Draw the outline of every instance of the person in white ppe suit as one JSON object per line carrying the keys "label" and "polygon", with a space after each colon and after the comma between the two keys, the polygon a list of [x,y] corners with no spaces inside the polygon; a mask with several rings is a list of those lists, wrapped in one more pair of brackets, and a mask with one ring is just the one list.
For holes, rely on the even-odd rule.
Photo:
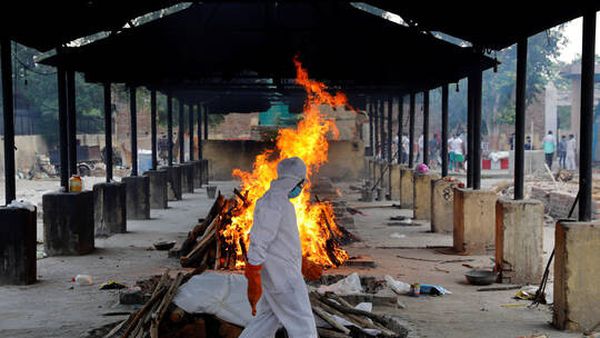
{"label": "person in white ppe suit", "polygon": [[302,250],[294,206],[289,200],[300,195],[306,176],[306,166],[300,158],[294,157],[280,161],[277,168],[278,179],[272,181],[269,190],[257,201],[251,231],[245,275],[248,280],[248,296],[254,317],[241,334],[240,338],[262,338],[273,337],[282,325],[290,338],[318,338],[315,322],[308,295],[308,291],[302,275]]}

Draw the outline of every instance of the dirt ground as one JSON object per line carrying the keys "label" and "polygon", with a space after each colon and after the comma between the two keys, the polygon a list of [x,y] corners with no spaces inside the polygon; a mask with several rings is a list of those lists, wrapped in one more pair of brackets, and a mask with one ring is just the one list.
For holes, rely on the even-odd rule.
{"label": "dirt ground", "polygon": [[[358,268],[342,267],[327,273],[342,274],[358,271],[360,275],[384,277],[385,273],[408,283],[416,282],[442,285],[453,293],[440,297],[400,297],[405,309],[375,307],[375,311],[392,313],[410,322],[416,337],[515,337],[543,332],[550,337],[580,337],[580,334],[570,334],[555,330],[548,323],[552,318],[548,305],[533,309],[526,308],[528,302],[511,299],[516,291],[477,292],[477,287],[465,283],[464,272],[468,270],[461,262],[444,264],[412,259],[445,260],[461,258],[474,259],[468,263],[474,266],[492,266],[491,256],[456,256],[445,254],[426,246],[451,246],[451,235],[431,234],[427,223],[410,227],[388,226],[389,216],[410,216],[413,212],[392,207],[393,201],[365,203],[358,201],[358,194],[349,189],[349,183],[339,186],[351,206],[358,208],[366,215],[355,215],[356,226],[350,230],[362,238],[362,242],[352,244],[347,247],[351,256],[370,256],[378,266],[374,268]],[[200,217],[204,217],[212,203],[204,189],[185,195],[182,201],[170,202],[168,210],[152,210],[152,219],[145,221],[128,221],[128,233],[115,235],[106,239],[96,239],[96,250],[90,255],[74,257],[49,257],[38,261],[38,283],[30,286],[0,286],[0,337],[79,337],[88,330],[125,318],[114,313],[130,310],[118,303],[118,291],[98,289],[99,284],[110,279],[132,286],[135,281],[161,273],[165,268],[178,268],[178,261],[167,257],[167,253],[150,249],[154,241],[182,239]],[[58,183],[54,181],[38,181],[29,188],[38,193],[56,188]],[[77,286],[71,279],[78,274],[93,275],[94,286]],[[554,237],[553,228],[547,227],[545,233],[545,251],[551,252]],[[235,186],[235,182],[212,182],[228,195]],[[493,178],[483,184],[493,184]],[[380,247],[398,247],[393,249]]]}

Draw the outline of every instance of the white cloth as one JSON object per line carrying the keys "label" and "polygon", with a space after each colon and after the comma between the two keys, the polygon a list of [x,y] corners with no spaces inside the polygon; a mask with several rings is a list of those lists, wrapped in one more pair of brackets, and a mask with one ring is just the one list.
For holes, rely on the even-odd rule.
{"label": "white cloth", "polygon": [[576,161],[575,161],[577,145],[575,138],[571,139],[569,139],[566,143],[566,169],[569,170],[575,170],[576,168]]}
{"label": "white cloth", "polygon": [[410,141],[408,137],[404,135],[402,137],[402,146],[403,152],[408,153],[409,153],[409,147]]}
{"label": "white cloth", "polygon": [[454,138],[451,144],[452,153],[453,152],[456,154],[463,154],[462,148],[463,142],[460,138]]}
{"label": "white cloth", "polygon": [[271,182],[270,188],[257,202],[254,213],[253,224],[250,233],[250,243],[248,253],[248,260],[250,264],[263,266],[261,271],[263,293],[257,307],[257,315],[246,328],[240,337],[245,338],[273,337],[278,328],[284,326],[290,338],[317,338],[316,326],[308,296],[308,292],[301,273],[302,259],[301,246],[295,210],[287,195],[306,175],[306,166],[300,158],[289,158],[280,162],[277,169],[278,178]]}

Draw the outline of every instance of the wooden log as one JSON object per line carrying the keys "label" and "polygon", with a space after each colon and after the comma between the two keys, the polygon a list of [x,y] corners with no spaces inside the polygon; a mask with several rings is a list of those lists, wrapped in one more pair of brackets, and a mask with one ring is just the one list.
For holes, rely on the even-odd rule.
{"label": "wooden log", "polygon": [[188,234],[188,236],[181,246],[180,256],[185,256],[193,249],[197,242],[198,237],[203,235],[214,219],[216,217],[220,214],[223,208],[225,201],[224,197],[220,194],[215,201],[209,212],[206,217],[202,223],[196,225]]}
{"label": "wooden log", "polygon": [[166,312],[169,305],[177,292],[183,278],[183,274],[179,272],[175,280],[171,284],[168,290],[162,300],[159,304],[157,310],[153,313],[152,318],[150,329],[150,334],[151,338],[159,338],[159,334],[158,330],[161,322]]}
{"label": "wooden log", "polygon": [[312,311],[320,317],[330,325],[339,331],[344,333],[345,334],[349,334],[350,330],[347,328],[338,323],[333,317],[324,310],[318,306],[312,306]]}
{"label": "wooden log", "polygon": [[151,309],[162,297],[167,290],[166,286],[161,286],[158,292],[155,293],[150,299],[135,315],[129,326],[126,331],[123,335],[123,338],[129,337],[134,331],[138,331],[141,326],[143,322],[142,319]]}
{"label": "wooden log", "polygon": [[373,313],[341,305],[338,303],[339,296],[333,294],[332,296],[336,302],[335,302],[325,297],[320,297],[319,299],[326,304],[340,311],[347,313],[359,315],[367,317],[384,325],[386,325],[387,321],[383,316]]}
{"label": "wooden log", "polygon": [[180,262],[182,266],[186,267],[192,265],[195,260],[199,259],[200,255],[207,246],[209,246],[216,237],[216,225],[218,222],[218,217],[215,217],[201,239],[197,242],[193,250],[186,255],[180,258]]}
{"label": "wooden log", "polygon": [[333,330],[322,328],[317,328],[318,333],[320,338],[350,338],[351,336],[347,334],[341,333]]}

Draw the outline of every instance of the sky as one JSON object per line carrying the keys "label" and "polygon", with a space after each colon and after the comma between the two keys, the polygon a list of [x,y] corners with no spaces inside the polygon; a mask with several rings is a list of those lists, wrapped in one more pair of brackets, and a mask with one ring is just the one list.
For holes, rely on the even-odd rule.
{"label": "sky", "polygon": [[[570,62],[577,57],[576,56],[581,54],[582,40],[582,18],[578,18],[569,22],[565,26],[565,35],[569,41],[561,51],[561,56],[560,54],[559,60],[566,62]],[[597,15],[596,44],[596,55],[600,55],[600,26],[598,23],[600,19],[600,11]]]}

